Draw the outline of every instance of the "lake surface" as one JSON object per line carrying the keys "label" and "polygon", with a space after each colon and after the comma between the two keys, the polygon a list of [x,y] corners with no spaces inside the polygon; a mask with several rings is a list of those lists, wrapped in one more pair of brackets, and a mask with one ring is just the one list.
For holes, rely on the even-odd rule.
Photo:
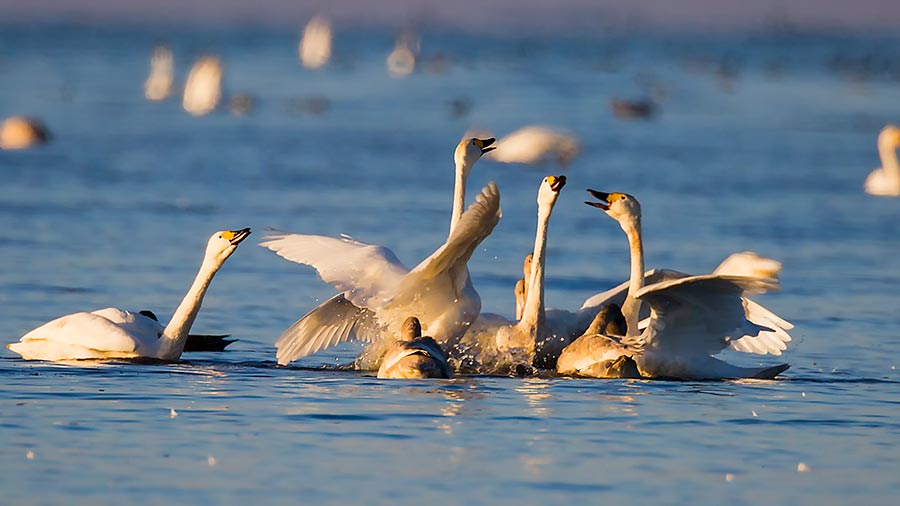
{"label": "lake surface", "polygon": [[[473,35],[439,32],[421,34],[425,69],[403,80],[390,78],[383,62],[393,43],[389,31],[339,30],[332,63],[317,73],[299,67],[296,33],[228,30],[104,29],[64,26],[7,26],[0,30],[0,113],[43,118],[56,138],[36,151],[0,152],[0,330],[5,344],[57,315],[112,306],[153,310],[167,321],[196,272],[206,240],[214,230],[252,226],[255,232],[215,278],[193,330],[208,333],[228,332],[240,340],[225,353],[186,354],[180,364],[55,364],[23,361],[4,348],[0,353],[0,480],[5,504],[318,503],[419,504],[425,502],[513,504],[648,502],[667,504],[890,504],[900,493],[900,200],[867,196],[862,180],[879,162],[874,140],[883,124],[900,121],[900,65],[896,38],[780,35],[718,37]],[[796,325],[790,349],[781,357],[723,356],[736,364],[792,364],[778,381],[655,382],[473,376],[446,381],[382,381],[364,373],[333,369],[352,360],[359,347],[344,347],[277,368],[273,341],[294,319],[334,293],[310,268],[294,265],[255,245],[267,226],[304,233],[341,234],[389,247],[410,266],[442,244],[448,228],[455,142],[471,127],[499,135],[533,122],[563,128],[581,138],[583,152],[564,173],[569,179],[550,222],[546,299],[549,306],[576,309],[585,298],[627,278],[628,246],[616,223],[583,204],[585,188],[633,193],[643,204],[647,265],[706,273],[732,252],[752,249],[783,262],[782,291],[756,299]],[[469,264],[485,311],[513,315],[513,286],[533,241],[536,191],[541,178],[561,169],[498,164],[484,159],[474,169],[468,193],[495,179],[502,194],[503,219]],[[173,46],[179,83],[199,54],[219,54],[226,66],[226,92],[256,97],[256,108],[244,117],[221,111],[198,119],[183,112],[178,99],[152,104],[141,97],[152,48],[161,39]],[[609,112],[612,97],[659,99],[661,113],[652,121],[622,121]],[[321,115],[307,110],[310,102],[328,105]]]}

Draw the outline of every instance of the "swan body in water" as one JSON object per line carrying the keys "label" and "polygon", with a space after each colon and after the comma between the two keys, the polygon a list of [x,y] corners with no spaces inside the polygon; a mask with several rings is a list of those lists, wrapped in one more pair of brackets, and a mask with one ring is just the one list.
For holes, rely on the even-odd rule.
{"label": "swan body in water", "polygon": [[310,69],[317,69],[322,67],[330,60],[332,52],[332,27],[330,22],[327,18],[320,16],[315,16],[308,22],[306,26],[298,48],[300,61],[303,66]]}
{"label": "swan body in water", "polygon": [[900,196],[900,163],[897,156],[897,150],[900,146],[900,127],[889,125],[883,128],[878,137],[878,150],[883,167],[873,170],[866,179],[864,186],[866,193],[878,196]]}
{"label": "swan body in water", "polygon": [[422,337],[420,321],[415,317],[409,317],[404,322],[402,329],[402,340],[394,343],[385,354],[377,374],[377,378],[396,379],[394,378],[406,379],[442,378],[447,379],[452,377],[452,370],[448,363],[446,355],[437,342],[431,337]]}
{"label": "swan body in water", "polygon": [[475,360],[482,370],[504,370],[509,366],[523,365],[529,367],[540,362],[544,353],[544,345],[547,337],[545,325],[544,304],[544,270],[549,221],[560,191],[566,183],[566,176],[549,176],[542,179],[537,198],[538,212],[533,260],[530,267],[528,289],[522,311],[521,318],[518,322],[509,321],[498,315],[485,314],[474,322],[464,338],[464,343],[470,348],[465,352],[476,354]]}
{"label": "swan body in water", "polygon": [[557,163],[562,167],[566,167],[580,153],[580,146],[578,140],[574,136],[543,126],[531,125],[517,130],[498,140],[497,145],[497,150],[489,155],[490,159],[504,163],[541,164],[551,162]]}
{"label": "swan body in water", "polygon": [[601,309],[583,335],[563,350],[557,362],[557,370],[558,374],[602,378],[637,379],[642,378],[636,362],[632,357],[640,352],[639,346],[630,346],[623,338],[626,333],[626,321],[618,304],[610,303]]}
{"label": "swan body in water", "polygon": [[[558,372],[582,374],[594,362],[603,362],[624,355],[634,358],[643,377],[654,378],[701,379],[746,378],[771,379],[788,368],[787,364],[765,368],[738,367],[712,357],[729,346],[730,341],[772,330],[749,321],[745,314],[744,295],[778,289],[778,280],[773,278],[714,274],[682,277],[645,286],[640,203],[633,197],[623,193],[606,193],[588,190],[600,202],[586,202],[601,209],[619,223],[628,238],[631,256],[631,274],[627,295],[622,307],[627,333],[619,339],[599,334],[585,334],[564,349],[558,361]],[[638,321],[642,302],[650,306],[650,320],[642,332],[639,328]]]}
{"label": "swan body in water", "polygon": [[[340,343],[355,340],[373,343],[381,340],[382,335],[398,335],[399,328],[389,329],[409,314],[417,314],[427,333],[443,344],[452,346],[480,312],[481,301],[471,282],[466,263],[477,245],[490,234],[500,217],[499,193],[494,182],[484,188],[474,204],[463,214],[466,181],[474,165],[483,154],[491,150],[494,139],[469,138],[459,142],[454,154],[456,167],[454,196],[449,235],[445,244],[410,272],[389,249],[348,240],[296,234],[271,235],[262,245],[289,260],[313,266],[323,280],[343,291],[303,316],[282,333],[276,341],[278,363],[282,365]],[[371,346],[356,363],[360,369],[376,369],[384,350]]]}
{"label": "swan body in water", "polygon": [[27,333],[19,341],[6,346],[12,351],[29,360],[46,360],[50,361],[92,359],[148,358],[164,360],[177,360],[182,354],[191,327],[199,312],[203,298],[214,276],[243,240],[250,235],[250,229],[246,228],[241,230],[217,232],[209,239],[203,261],[193,283],[166,327],[144,314],[113,308],[107,308],[91,312],[78,312],[55,319]]}
{"label": "swan body in water", "polygon": [[222,89],[223,67],[218,57],[207,56],[199,59],[192,67],[184,87],[182,104],[185,111],[194,116],[203,116],[215,110],[222,96]]}

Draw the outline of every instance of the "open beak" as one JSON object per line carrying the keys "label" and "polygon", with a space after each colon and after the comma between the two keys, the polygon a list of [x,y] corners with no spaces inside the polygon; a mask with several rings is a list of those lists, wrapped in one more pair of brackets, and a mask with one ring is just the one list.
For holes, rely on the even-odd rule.
{"label": "open beak", "polygon": [[230,231],[234,236],[229,240],[232,245],[237,245],[245,239],[251,234],[251,228],[245,228],[240,230]]}
{"label": "open beak", "polygon": [[592,196],[601,202],[597,202],[585,201],[585,204],[595,207],[599,208],[605,211],[608,211],[610,207],[609,198],[610,194],[593,190],[591,189],[587,189],[587,192]]}
{"label": "open beak", "polygon": [[557,192],[562,189],[565,185],[567,181],[567,176],[561,175],[559,176],[550,176],[549,180],[551,191]]}
{"label": "open beak", "polygon": [[497,148],[495,147],[488,147],[495,142],[495,138],[479,139],[475,138],[474,142],[477,147],[481,149],[481,153],[482,155]]}

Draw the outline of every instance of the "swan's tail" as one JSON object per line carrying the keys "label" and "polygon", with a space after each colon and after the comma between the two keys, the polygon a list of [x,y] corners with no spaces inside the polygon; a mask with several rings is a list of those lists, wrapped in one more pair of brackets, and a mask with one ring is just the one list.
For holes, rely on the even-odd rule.
{"label": "swan's tail", "polygon": [[211,335],[189,334],[183,352],[213,352],[224,351],[226,347],[238,339],[227,339],[231,334]]}
{"label": "swan's tail", "polygon": [[790,364],[780,364],[780,365],[762,369],[757,371],[751,378],[758,379],[773,379],[780,374],[790,368]]}

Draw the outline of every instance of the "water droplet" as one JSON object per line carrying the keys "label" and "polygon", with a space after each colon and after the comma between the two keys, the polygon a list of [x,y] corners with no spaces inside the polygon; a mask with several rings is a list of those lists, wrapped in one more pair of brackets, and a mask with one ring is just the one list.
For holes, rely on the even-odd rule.
{"label": "water droplet", "polygon": [[217,460],[214,456],[210,455],[209,455],[207,459],[207,462],[210,467],[217,465]]}
{"label": "water droplet", "polygon": [[755,410],[751,410],[752,416],[754,417],[758,417],[757,411],[756,413]]}
{"label": "water droplet", "polygon": [[725,476],[726,483],[727,482],[731,482],[733,481],[735,477],[734,474],[730,473],[726,473]]}
{"label": "water droplet", "polygon": [[35,458],[35,453],[32,451],[30,450],[26,452],[26,459],[30,460],[34,460]]}
{"label": "water droplet", "polygon": [[806,393],[805,392],[801,392],[801,395],[802,397],[806,397]]}
{"label": "water droplet", "polygon": [[811,467],[806,464],[802,462],[799,462],[797,466],[797,472],[802,473],[811,471]]}
{"label": "water droplet", "polygon": [[178,415],[177,411],[172,408],[170,408],[170,418],[173,419],[177,417]]}

